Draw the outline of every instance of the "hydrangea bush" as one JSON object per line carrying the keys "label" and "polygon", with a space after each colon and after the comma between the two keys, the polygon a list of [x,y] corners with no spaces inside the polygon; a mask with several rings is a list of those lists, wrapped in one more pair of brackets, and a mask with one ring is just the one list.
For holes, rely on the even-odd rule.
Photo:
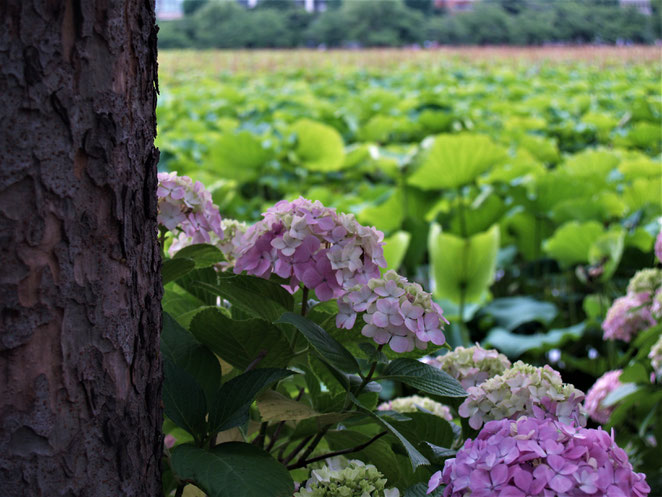
{"label": "hydrangea bush", "polygon": [[[416,277],[409,279],[386,267],[383,234],[348,215],[303,198],[276,203],[253,226],[222,217],[201,185],[172,173],[159,176],[159,222],[164,251],[164,323],[161,338],[164,373],[163,399],[165,411],[164,495],[180,495],[191,483],[209,495],[277,497],[327,496],[394,497],[419,494],[442,484],[447,495],[478,496],[549,495],[562,488],[560,495],[618,495],[617,490],[646,496],[646,481],[630,467],[627,456],[603,430],[584,430],[583,392],[562,382],[560,374],[549,366],[537,367],[519,361],[512,366],[503,354],[477,346],[452,350],[448,344],[444,311]],[[652,331],[630,332],[651,370],[660,362]],[[408,396],[380,403],[384,383]],[[332,466],[338,455],[354,460],[345,468]],[[640,275],[632,288],[650,285],[651,275]],[[648,302],[653,317],[653,294]]]}

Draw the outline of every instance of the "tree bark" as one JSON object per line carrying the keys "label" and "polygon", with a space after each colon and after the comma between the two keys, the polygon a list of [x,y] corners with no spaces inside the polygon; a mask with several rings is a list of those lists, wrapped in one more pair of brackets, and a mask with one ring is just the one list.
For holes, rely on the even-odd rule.
{"label": "tree bark", "polygon": [[159,349],[161,282],[157,237],[156,164],[159,156],[154,147],[157,66],[154,0],[0,0],[0,496],[87,496],[92,497],[155,496],[160,494],[160,458],[162,451],[161,371]]}

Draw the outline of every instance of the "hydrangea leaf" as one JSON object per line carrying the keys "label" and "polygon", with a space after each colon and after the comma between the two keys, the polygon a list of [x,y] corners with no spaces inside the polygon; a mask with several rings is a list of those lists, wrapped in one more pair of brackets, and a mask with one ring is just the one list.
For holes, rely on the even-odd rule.
{"label": "hydrangea leaf", "polygon": [[392,361],[384,370],[379,379],[388,379],[404,383],[425,393],[441,397],[447,397],[456,398],[465,397],[467,394],[458,381],[446,373],[429,365],[413,359],[402,358]]}
{"label": "hydrangea leaf", "polygon": [[202,440],[206,433],[205,417],[207,413],[207,405],[203,389],[189,373],[166,358],[164,364],[163,400],[165,414],[178,426],[189,432],[198,440]]}
{"label": "hydrangea leaf", "polygon": [[306,119],[301,119],[292,126],[292,130],[297,134],[297,145],[295,151],[297,157],[304,167],[310,170],[323,172],[336,171],[342,168],[345,157],[344,147],[342,138],[338,132],[333,128],[321,123]]}
{"label": "hydrangea leaf", "polygon": [[194,269],[196,264],[194,260],[189,258],[181,257],[176,259],[170,259],[166,260],[162,263],[161,270],[162,281],[164,285],[176,280],[184,276]]}
{"label": "hydrangea leaf", "polygon": [[220,310],[216,308],[209,308],[199,312],[192,320],[190,328],[193,335],[213,351],[217,355],[234,367],[243,370],[260,354],[265,354],[257,366],[261,368],[268,367],[282,367],[287,365],[292,356],[292,349],[282,331],[267,321],[257,318],[242,320],[233,320]]}
{"label": "hydrangea leaf", "polygon": [[463,292],[465,302],[475,302],[481,298],[493,280],[496,265],[500,235],[498,226],[494,226],[487,231],[472,236],[468,238],[463,238],[447,233],[442,233],[439,225],[435,223],[431,226],[428,242],[432,272],[434,280],[434,294],[437,298],[460,302]]}
{"label": "hydrangea leaf", "polygon": [[436,190],[448,188],[457,188],[469,184],[474,181],[483,173],[504,161],[507,157],[506,150],[493,142],[489,137],[481,135],[464,134],[460,135],[438,135],[428,150],[425,151],[421,164],[409,178],[408,183],[424,190]]}
{"label": "hydrangea leaf", "polygon": [[209,424],[211,432],[217,432],[241,425],[247,421],[249,408],[259,393],[273,384],[295,373],[291,370],[271,368],[262,368],[248,371],[227,381],[220,389],[215,397],[215,402],[211,405],[209,415]]}
{"label": "hydrangea leaf", "polygon": [[299,330],[310,344],[320,355],[324,360],[342,371],[350,373],[359,373],[359,366],[356,360],[349,351],[331,336],[321,327],[312,321],[302,316],[289,312],[282,315],[275,323],[291,324]]}
{"label": "hydrangea leaf", "polygon": [[221,383],[221,369],[218,361],[212,352],[206,347],[200,343],[186,330],[179,325],[168,313],[163,313],[163,327],[160,339],[160,349],[163,357],[184,370],[193,377],[197,384],[201,386],[205,394],[208,404],[212,400]]}
{"label": "hydrangea leaf", "polygon": [[181,480],[192,481],[210,497],[236,497],[245,495],[265,497],[291,497],[294,490],[294,484],[287,470],[267,453],[253,445],[239,442],[228,442],[209,450],[186,444],[176,447],[172,453],[172,464],[177,475]]}
{"label": "hydrangea leaf", "polygon": [[174,259],[188,258],[193,260],[197,269],[211,266],[225,260],[225,259],[221,251],[215,246],[208,244],[195,244],[187,246],[180,250],[174,255]]}

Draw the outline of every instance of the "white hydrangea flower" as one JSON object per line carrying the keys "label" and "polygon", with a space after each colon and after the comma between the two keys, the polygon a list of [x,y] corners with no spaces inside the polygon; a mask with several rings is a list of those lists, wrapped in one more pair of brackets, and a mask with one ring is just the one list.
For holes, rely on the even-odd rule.
{"label": "white hydrangea flower", "polygon": [[313,470],[304,488],[295,493],[293,497],[401,497],[398,489],[394,488],[386,489],[387,481],[374,465],[365,465],[362,461],[352,460],[346,465],[336,460],[332,460],[323,468]]}
{"label": "white hydrangea flower", "polygon": [[460,346],[444,355],[431,358],[423,358],[424,362],[445,372],[457,379],[465,389],[478,385],[490,378],[502,373],[511,367],[511,363],[506,356],[495,350],[487,350],[477,345],[467,348]]}
{"label": "white hydrangea flower", "polygon": [[580,407],[585,395],[572,385],[563,383],[560,374],[549,366],[537,367],[518,361],[508,370],[476,386],[467,388],[468,396],[458,410],[461,417],[469,418],[471,428],[478,429],[487,421],[508,418],[513,419],[525,415],[534,415],[535,410],[539,410],[549,417],[568,424],[573,423],[585,426],[586,418]]}
{"label": "white hydrangea flower", "polygon": [[452,421],[452,415],[449,407],[444,405],[429,398],[416,395],[412,396],[397,398],[379,405],[377,409],[382,411],[389,410],[401,413],[409,413],[418,412],[422,409],[431,413],[448,421]]}

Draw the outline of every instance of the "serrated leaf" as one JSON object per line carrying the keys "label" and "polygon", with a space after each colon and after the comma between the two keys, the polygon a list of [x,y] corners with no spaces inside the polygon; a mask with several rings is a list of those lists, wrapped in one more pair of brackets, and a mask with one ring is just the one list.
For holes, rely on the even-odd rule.
{"label": "serrated leaf", "polygon": [[282,331],[269,322],[258,318],[243,320],[232,320],[220,310],[211,308],[200,311],[193,319],[190,326],[191,333],[217,355],[234,367],[243,370],[262,353],[266,353],[256,367],[283,367],[287,365],[293,354],[288,341]]}
{"label": "serrated leaf", "polygon": [[163,262],[161,268],[161,272],[163,285],[165,285],[172,281],[176,280],[187,274],[195,268],[195,261],[188,258],[181,257],[177,259],[168,259]]}
{"label": "serrated leaf", "polygon": [[388,379],[401,382],[428,394],[444,397],[459,398],[467,396],[467,393],[458,381],[446,373],[436,368],[416,360],[403,358],[392,361],[384,370],[379,379]]}
{"label": "serrated leaf", "polygon": [[301,332],[310,344],[320,355],[324,360],[342,371],[350,373],[358,373],[360,369],[356,360],[348,350],[332,337],[321,327],[312,321],[300,315],[289,312],[286,312],[275,322],[294,325]]}
{"label": "serrated leaf", "polygon": [[199,342],[186,330],[179,325],[168,313],[163,313],[163,327],[160,339],[160,347],[163,357],[171,361],[177,366],[183,369],[193,377],[197,384],[201,386],[205,394],[208,406],[221,384],[221,369],[218,361],[212,352]]}
{"label": "serrated leaf", "polygon": [[273,322],[285,312],[293,309],[293,297],[277,283],[252,276],[244,275],[222,275],[216,284],[201,282],[193,285],[204,291],[223,298],[227,300],[246,314]]}
{"label": "serrated leaf", "polygon": [[208,244],[195,244],[184,247],[174,255],[174,260],[185,258],[192,259],[195,264],[195,268],[202,268],[211,266],[225,260],[222,252],[215,246]]}
{"label": "serrated leaf", "polygon": [[164,362],[164,373],[163,394],[164,412],[173,422],[193,435],[198,440],[202,440],[206,434],[205,423],[205,417],[207,410],[205,395],[202,389],[191,375],[166,358]]}
{"label": "serrated leaf", "polygon": [[248,409],[259,393],[273,384],[295,373],[286,369],[265,368],[252,370],[235,377],[224,383],[215,398],[215,403],[210,407],[209,420],[210,431],[215,432],[222,431],[243,424],[248,418]]}
{"label": "serrated leaf", "polygon": [[272,497],[291,497],[294,490],[294,484],[287,470],[266,452],[252,445],[238,442],[229,442],[217,446],[212,449],[204,449],[189,445],[181,445],[175,448],[171,455],[173,467],[180,480],[191,481],[206,492],[210,497],[230,497],[249,496]]}

